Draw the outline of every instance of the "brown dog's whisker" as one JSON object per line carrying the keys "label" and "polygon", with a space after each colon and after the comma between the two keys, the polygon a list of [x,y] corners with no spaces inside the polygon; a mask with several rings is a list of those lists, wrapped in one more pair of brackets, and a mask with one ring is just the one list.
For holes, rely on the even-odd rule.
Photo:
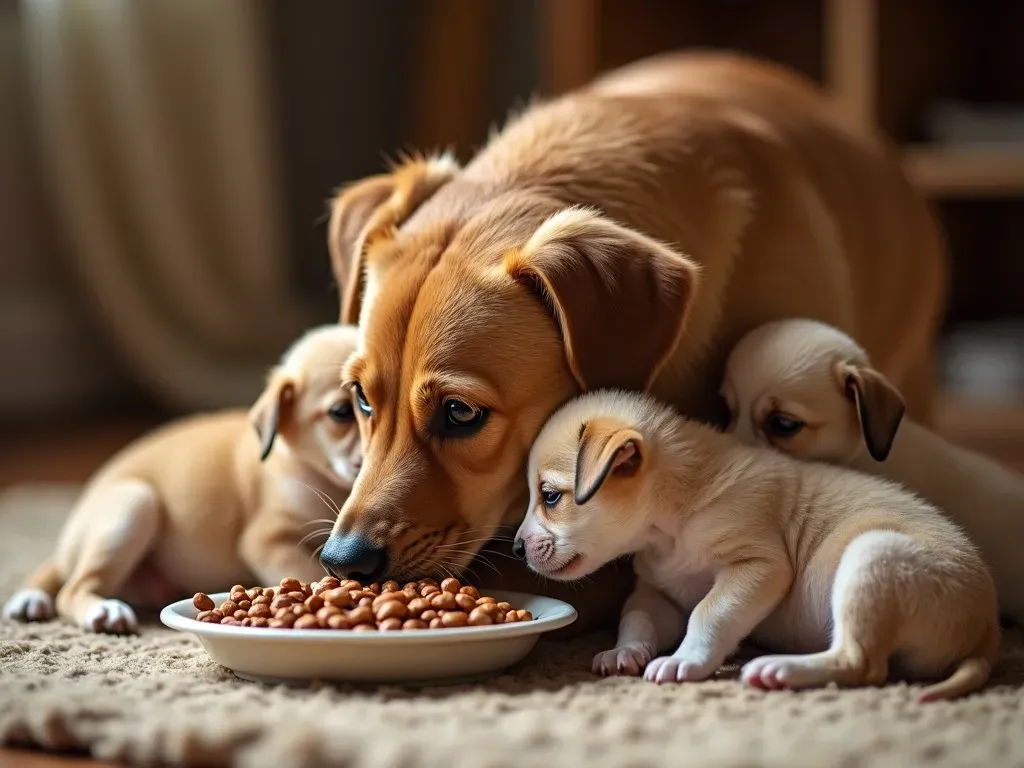
{"label": "brown dog's whisker", "polygon": [[297,480],[297,482],[311,491],[331,510],[337,515],[340,515],[341,509],[328,494],[306,483]]}
{"label": "brown dog's whisker", "polygon": [[331,533],[332,529],[320,529],[312,532],[303,537],[296,545],[300,548],[318,536],[322,536],[329,537]]}

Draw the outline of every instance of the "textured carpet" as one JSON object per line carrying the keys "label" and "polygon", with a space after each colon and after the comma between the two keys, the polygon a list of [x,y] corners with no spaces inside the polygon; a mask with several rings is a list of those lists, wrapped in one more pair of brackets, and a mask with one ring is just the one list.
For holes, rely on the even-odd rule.
{"label": "textured carpet", "polygon": [[[1024,766],[1024,648],[1018,638],[1007,638],[1005,654],[988,691],[960,702],[918,706],[905,685],[869,690],[766,694],[741,687],[724,669],[719,680],[705,684],[660,687],[635,680],[594,678],[587,671],[592,653],[607,646],[611,637],[594,637],[570,643],[544,643],[519,667],[482,685],[414,690],[316,687],[311,689],[272,688],[240,681],[211,661],[193,638],[150,626],[139,637],[123,638],[89,635],[62,622],[26,626],[0,622],[0,743],[84,750],[99,758],[138,762],[224,764],[285,768],[333,763],[350,766],[599,766],[909,766]],[[70,488],[19,488],[0,496],[0,600],[45,554],[72,498]]]}

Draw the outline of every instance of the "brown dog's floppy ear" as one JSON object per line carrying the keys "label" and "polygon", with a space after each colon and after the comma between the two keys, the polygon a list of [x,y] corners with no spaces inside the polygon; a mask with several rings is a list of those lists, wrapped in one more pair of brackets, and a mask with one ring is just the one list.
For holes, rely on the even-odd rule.
{"label": "brown dog's floppy ear", "polygon": [[328,232],[328,243],[333,271],[342,296],[340,323],[354,324],[358,322],[363,286],[363,259],[365,246],[375,238],[388,235],[411,215],[415,209],[455,175],[459,169],[457,162],[449,154],[435,156],[407,158],[392,169],[391,173],[368,178],[342,189],[332,201]]}
{"label": "brown dog's floppy ear", "polygon": [[698,267],[692,261],[659,242],[586,209],[570,208],[555,214],[540,226],[523,249],[507,254],[504,267],[512,277],[538,293],[551,307],[562,333],[568,365],[582,390],[609,388],[646,391],[677,346],[698,279]]}
{"label": "brown dog's floppy ear", "polygon": [[855,404],[867,448],[872,458],[880,462],[888,458],[899,426],[906,410],[903,397],[894,385],[882,374],[871,368],[842,363],[838,367],[840,382],[846,396]]}
{"label": "brown dog's floppy ear", "polygon": [[637,431],[624,427],[619,423],[595,420],[586,424],[582,430],[577,456],[574,501],[577,505],[584,505],[595,495],[610,475],[632,477],[640,469],[643,459],[643,438]]}
{"label": "brown dog's floppy ear", "polygon": [[271,376],[267,386],[250,410],[249,417],[260,441],[260,460],[265,460],[269,455],[280,427],[288,418],[295,396],[295,382],[289,377],[276,373]]}

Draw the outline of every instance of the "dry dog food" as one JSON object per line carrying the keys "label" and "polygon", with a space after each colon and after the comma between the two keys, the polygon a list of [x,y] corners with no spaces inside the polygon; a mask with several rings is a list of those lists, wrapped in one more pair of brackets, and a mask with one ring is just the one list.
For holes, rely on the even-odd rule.
{"label": "dry dog food", "polygon": [[508,602],[497,602],[494,597],[481,596],[475,587],[462,585],[456,578],[449,578],[439,583],[429,578],[401,585],[394,581],[364,586],[357,581],[327,577],[310,585],[288,577],[276,588],[255,587],[247,590],[239,584],[232,587],[228,599],[218,606],[206,593],[197,593],[193,599],[198,621],[239,626],[293,629],[332,629],[358,631],[386,631],[495,625],[533,620],[529,611],[514,609]]}

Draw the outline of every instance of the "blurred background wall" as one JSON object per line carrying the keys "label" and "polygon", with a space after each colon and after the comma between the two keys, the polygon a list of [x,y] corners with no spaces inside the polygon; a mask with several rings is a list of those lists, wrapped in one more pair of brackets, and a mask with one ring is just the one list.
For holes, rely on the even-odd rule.
{"label": "blurred background wall", "polygon": [[517,104],[576,86],[602,70],[655,52],[689,46],[729,47],[782,61],[837,90],[851,120],[878,120],[904,149],[909,171],[940,209],[954,255],[954,282],[944,340],[946,389],[962,399],[1014,404],[1024,389],[1021,319],[1024,314],[1024,51],[1017,43],[1024,31],[1024,3],[978,3],[967,0],[563,0],[146,0],[0,0],[0,371],[0,422],[37,423],[105,409],[151,408],[165,414],[250,401],[265,371],[300,328],[336,319],[337,307],[324,242],[325,199],[339,184],[376,171],[397,149],[454,147],[463,160]]}

